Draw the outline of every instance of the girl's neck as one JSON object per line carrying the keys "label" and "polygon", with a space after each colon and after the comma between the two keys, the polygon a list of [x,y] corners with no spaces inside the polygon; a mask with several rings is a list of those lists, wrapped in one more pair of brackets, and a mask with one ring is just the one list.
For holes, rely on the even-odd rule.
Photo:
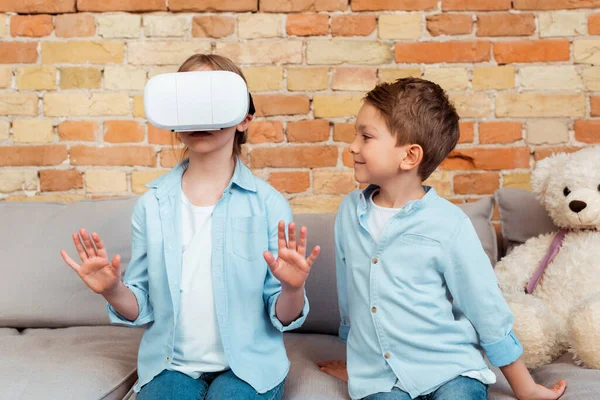
{"label": "girl's neck", "polygon": [[231,152],[218,152],[201,154],[190,152],[188,166],[183,175],[182,180],[182,189],[191,203],[197,206],[210,206],[216,204],[222,196],[223,192],[228,185],[234,173],[236,161],[236,157],[232,157]]}

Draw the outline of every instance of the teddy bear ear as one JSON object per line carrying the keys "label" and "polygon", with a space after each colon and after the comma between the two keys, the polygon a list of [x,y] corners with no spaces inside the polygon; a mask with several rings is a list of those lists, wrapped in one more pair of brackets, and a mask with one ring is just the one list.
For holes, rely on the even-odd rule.
{"label": "teddy bear ear", "polygon": [[557,153],[538,162],[537,163],[533,172],[531,181],[533,190],[536,194],[541,195],[546,191],[549,179],[551,175],[562,169],[562,167],[568,162],[569,155],[565,153]]}

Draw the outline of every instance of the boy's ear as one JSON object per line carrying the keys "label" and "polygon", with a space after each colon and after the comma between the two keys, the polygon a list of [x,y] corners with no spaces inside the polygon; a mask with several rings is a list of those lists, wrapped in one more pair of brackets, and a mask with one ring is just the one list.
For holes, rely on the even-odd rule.
{"label": "boy's ear", "polygon": [[413,144],[405,146],[404,151],[404,156],[401,155],[400,165],[400,169],[408,171],[418,167],[421,162],[423,158],[423,150],[421,146],[416,144]]}

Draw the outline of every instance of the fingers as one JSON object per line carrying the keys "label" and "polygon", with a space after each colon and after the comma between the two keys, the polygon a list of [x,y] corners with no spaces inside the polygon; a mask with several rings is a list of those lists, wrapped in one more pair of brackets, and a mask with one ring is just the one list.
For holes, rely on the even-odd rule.
{"label": "fingers", "polygon": [[83,244],[80,237],[78,233],[73,233],[72,238],[77,251],[82,262],[83,262],[87,261],[88,257]]}
{"label": "fingers", "polygon": [[271,252],[267,250],[268,251],[264,251],[263,256],[266,262],[271,270],[272,271],[277,269],[277,265],[278,265],[277,261],[274,256]]}
{"label": "fingers", "polygon": [[300,231],[300,238],[298,242],[298,246],[297,251],[304,259],[306,256],[306,245],[307,231],[306,227],[302,227]]}
{"label": "fingers", "polygon": [[308,266],[311,267],[318,257],[318,256],[320,253],[320,246],[315,246],[313,250],[307,260]]}
{"label": "fingers", "polygon": [[80,266],[63,250],[61,250],[61,255],[63,259],[71,268],[77,272],[79,272]]}
{"label": "fingers", "polygon": [[557,398],[563,395],[566,389],[566,381],[564,380],[559,380],[552,388],[552,389],[558,396]]}
{"label": "fingers", "polygon": [[297,242],[295,224],[291,221],[288,226],[288,248],[294,251],[297,251]]}
{"label": "fingers", "polygon": [[95,257],[97,254],[96,255],[96,250],[86,230],[82,228],[80,231],[81,237],[85,246],[85,250],[88,257],[89,258]]}
{"label": "fingers", "polygon": [[105,258],[108,258],[106,250],[104,245],[98,234],[94,232],[93,234],[92,232],[92,238],[96,247],[98,256]]}
{"label": "fingers", "polygon": [[120,260],[120,255],[116,254],[113,258],[112,263],[112,265],[115,270],[116,271],[120,272],[120,264],[121,258]]}
{"label": "fingers", "polygon": [[283,221],[279,221],[278,228],[278,245],[279,251],[287,247],[287,243],[285,233],[285,222]]}

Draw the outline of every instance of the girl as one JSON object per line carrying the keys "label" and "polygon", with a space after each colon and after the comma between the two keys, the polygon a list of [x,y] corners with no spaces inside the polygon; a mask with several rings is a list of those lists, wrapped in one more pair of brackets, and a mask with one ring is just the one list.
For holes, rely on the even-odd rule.
{"label": "girl", "polygon": [[[138,382],[134,387],[139,400],[158,399],[281,399],[289,364],[283,342],[282,332],[300,327],[310,310],[303,286],[310,269],[319,252],[318,246],[305,258],[307,229],[302,228],[298,239],[288,203],[276,190],[253,175],[238,157],[253,115],[253,109],[238,126],[215,131],[178,133],[178,137],[184,145],[186,158],[167,174],[148,184],[150,190],[136,203],[132,218],[132,258],[121,283],[119,255],[115,255],[111,263],[99,235],[81,230],[72,237],[82,262],[78,264],[62,251],[62,257],[91,289],[105,297],[111,322],[129,326],[147,325],[140,346],[138,358]],[[182,64],[178,72],[206,70],[228,70],[244,77],[240,69],[229,59],[215,55],[194,55]],[[284,223],[289,223],[287,242]]]}

